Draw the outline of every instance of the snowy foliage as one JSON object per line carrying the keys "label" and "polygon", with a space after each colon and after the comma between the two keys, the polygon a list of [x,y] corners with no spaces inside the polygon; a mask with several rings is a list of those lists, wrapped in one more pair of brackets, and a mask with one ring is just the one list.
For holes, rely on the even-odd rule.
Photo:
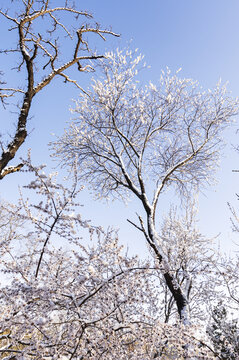
{"label": "snowy foliage", "polygon": [[[1,8],[0,15],[11,27],[12,34],[16,34],[15,47],[2,50],[1,55],[14,56],[14,69],[21,73],[26,70],[26,84],[12,84],[1,80],[0,100],[5,110],[11,98],[18,107],[16,130],[5,143],[1,141],[0,179],[19,170],[27,172],[32,181],[20,191],[19,203],[13,204],[0,200],[0,269],[1,275],[0,358],[4,360],[58,359],[63,360],[128,360],[174,360],[239,360],[239,342],[238,313],[239,295],[238,256],[227,258],[213,247],[213,239],[207,239],[197,230],[192,192],[211,182],[219,159],[223,130],[238,112],[239,101],[231,98],[220,82],[214,90],[203,91],[197,82],[171,73],[168,68],[162,72],[158,83],[139,86],[140,71],[146,69],[142,55],[129,50],[125,52],[119,50],[102,55],[91,49],[87,36],[96,35],[104,40],[106,35],[119,36],[93,22],[91,14],[78,9],[71,0],[62,1],[60,7],[51,7],[51,0],[19,0],[17,7]],[[28,121],[34,97],[58,75],[67,83],[73,83],[82,93],[72,110],[75,118],[63,136],[52,145],[54,157],[73,171],[73,176],[64,179],[64,185],[57,180],[57,173],[47,175],[43,166],[33,166],[30,157],[15,166],[9,165],[28,136]],[[137,214],[138,222],[128,221],[145,236],[151,258],[140,261],[137,256],[129,256],[119,241],[117,232],[112,229],[104,230],[81,217],[79,200],[84,185],[94,190],[97,198],[119,198],[125,201],[133,194],[139,201],[144,214]],[[178,216],[175,207],[163,218],[158,216],[158,201],[164,191],[173,187],[186,202],[185,216]],[[73,66],[80,72],[98,71],[88,91],[81,88],[80,81],[71,78]],[[239,232],[237,211],[231,206],[233,231]],[[68,41],[73,45],[72,51],[63,51]]]}
{"label": "snowy foliage", "polygon": [[[78,205],[75,201],[76,187],[75,181],[72,188],[58,184],[55,176],[45,174],[42,167],[33,167],[29,160],[25,164],[26,171],[34,174],[35,178],[26,188],[35,194],[35,203],[28,202],[22,192],[19,207],[3,203],[1,209],[5,223],[5,230],[2,234],[2,243],[1,270],[3,282],[1,287],[0,350],[2,359],[123,359],[148,360],[153,358],[168,359],[184,359],[186,355],[192,359],[213,359],[214,353],[207,344],[206,336],[198,324],[185,327],[172,317],[171,324],[165,322],[163,311],[165,290],[162,284],[162,276],[157,264],[139,261],[138,257],[128,257],[119,243],[117,235],[113,230],[104,231],[99,227],[95,227],[82,220],[78,213]],[[83,227],[83,236],[79,236]]]}
{"label": "snowy foliage", "polygon": [[217,162],[220,137],[221,130],[231,121],[231,117],[237,113],[238,107],[238,102],[228,97],[225,87],[218,84],[214,91],[203,92],[196,81],[172,75],[168,69],[161,74],[159,85],[150,84],[144,87],[140,87],[137,80],[137,73],[142,67],[142,56],[138,55],[129,51],[125,54],[119,50],[115,53],[106,54],[107,60],[101,60],[102,77],[93,81],[91,91],[81,96],[72,112],[76,116],[75,120],[55,145],[55,155],[59,156],[63,164],[71,165],[77,156],[80,178],[90,184],[99,196],[125,196],[125,190],[132,190],[128,178],[138,192],[142,183],[153,182],[154,195],[158,195],[166,187],[172,183],[182,192],[210,181],[210,176]]}
{"label": "snowy foliage", "polygon": [[[162,247],[169,265],[171,274],[175,274],[177,280],[186,295],[189,306],[190,317],[192,322],[204,324],[207,319],[208,315],[206,308],[206,304],[213,303],[215,296],[217,296],[216,286],[212,278],[215,274],[215,264],[217,260],[217,255],[215,249],[215,239],[209,239],[204,237],[198,230],[196,218],[197,214],[195,204],[189,202],[186,207],[184,216],[177,216],[177,208],[171,208],[170,212],[163,220],[159,235],[162,242]],[[164,287],[164,310],[165,322],[175,320],[175,302],[173,297],[166,285],[162,280],[162,287]],[[155,263],[157,265],[157,258]]]}
{"label": "snowy foliage", "polygon": [[216,352],[217,352],[221,359],[230,360],[234,360],[238,359],[239,355],[239,333],[238,320],[236,319],[229,320],[226,308],[220,301],[214,309],[213,309],[211,322],[207,329],[207,332],[213,343]]}
{"label": "snowy foliage", "polygon": [[[238,100],[234,100],[227,95],[226,88],[218,84],[213,91],[202,91],[197,83],[190,79],[183,79],[171,74],[169,70],[162,72],[158,86],[151,83],[143,88],[139,86],[136,77],[141,66],[142,56],[130,51],[125,52],[119,51],[106,54],[106,59],[101,61],[102,77],[93,81],[91,90],[81,96],[72,112],[76,115],[76,119],[62,137],[53,144],[54,155],[60,158],[63,165],[70,166],[76,161],[79,169],[79,179],[95,190],[97,197],[119,197],[127,200],[128,195],[135,195],[140,201],[145,211],[146,222],[143,216],[138,215],[139,225],[132,223],[137,229],[143,232],[147,243],[162,272],[167,285],[177,306],[179,316],[184,325],[189,323],[189,305],[190,275],[184,269],[183,284],[176,268],[172,270],[163,239],[157,232],[157,206],[160,195],[169,186],[173,185],[183,195],[190,195],[192,190],[211,182],[211,176],[215,169],[219,155],[221,131],[238,111]],[[199,235],[191,233],[195,243]]]}

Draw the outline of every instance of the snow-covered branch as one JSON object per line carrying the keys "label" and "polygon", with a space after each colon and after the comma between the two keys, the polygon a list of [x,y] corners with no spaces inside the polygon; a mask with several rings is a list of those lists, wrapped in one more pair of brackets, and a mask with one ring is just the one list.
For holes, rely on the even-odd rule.
{"label": "snow-covered branch", "polygon": [[[12,30],[16,32],[17,40],[17,45],[16,49],[7,49],[1,52],[2,55],[12,53],[16,53],[20,55],[19,64],[16,69],[22,72],[24,64],[27,72],[27,81],[26,86],[18,89],[16,85],[10,86],[0,90],[0,99],[6,108],[6,98],[12,98],[17,93],[18,95],[22,94],[22,105],[19,112],[16,131],[12,136],[12,140],[8,142],[0,157],[0,180],[13,171],[5,170],[9,163],[16,155],[19,149],[25,141],[28,134],[27,125],[33,98],[58,75],[62,76],[66,82],[72,83],[80,89],[84,91],[78,80],[73,80],[65,71],[75,65],[78,70],[82,72],[86,72],[94,69],[94,62],[103,57],[103,54],[98,54],[92,51],[86,35],[90,33],[94,33],[105,40],[105,35],[119,36],[110,30],[101,29],[98,25],[86,24],[79,27],[79,19],[82,17],[91,21],[92,15],[85,11],[81,11],[68,1],[63,6],[51,8],[49,1],[29,1],[21,0],[16,13],[13,5],[9,11],[2,8],[0,14],[8,22],[13,24]],[[68,57],[62,49],[66,44],[66,40],[73,44],[71,53]],[[72,17],[71,21],[71,25],[75,24],[75,30],[69,28],[65,21],[66,16]],[[13,166],[12,169],[16,169],[20,166]],[[15,102],[19,103],[19,95]],[[14,16],[9,15],[12,12]]]}

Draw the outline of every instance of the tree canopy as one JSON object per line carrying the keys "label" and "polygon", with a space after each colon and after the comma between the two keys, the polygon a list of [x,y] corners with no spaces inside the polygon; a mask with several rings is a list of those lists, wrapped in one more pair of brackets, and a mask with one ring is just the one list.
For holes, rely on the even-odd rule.
{"label": "tree canopy", "polygon": [[137,86],[136,78],[140,66],[141,56],[134,57],[131,52],[124,54],[120,51],[109,53],[101,63],[103,78],[94,80],[91,91],[82,95],[73,112],[77,114],[76,120],[54,146],[56,156],[60,157],[63,164],[70,165],[77,159],[80,180],[87,183],[101,196],[117,195],[123,198],[129,194],[134,194],[140,201],[145,212],[146,221],[139,215],[139,225],[132,224],[144,234],[146,241],[162,269],[166,283],[176,302],[180,318],[187,323],[189,315],[187,310],[189,297],[190,275],[186,274],[187,284],[184,291],[170,267],[163,248],[163,241],[157,233],[157,206],[159,198],[164,189],[170,185],[175,185],[180,192],[190,194],[190,190],[206,182],[210,182],[210,175],[217,163],[220,145],[220,133],[238,111],[238,101],[228,97],[225,87],[218,85],[213,91],[201,92],[197,83],[190,79],[181,79],[176,75],[171,75],[169,70],[162,73],[158,87],[151,83],[143,88]]}
{"label": "tree canopy", "polygon": [[[0,8],[1,28],[6,27],[11,34],[0,54],[6,61],[0,70],[1,77],[0,98],[5,116],[1,132],[0,179],[18,179],[25,173],[24,184],[12,204],[8,198],[0,201],[0,288],[0,358],[4,360],[57,359],[63,360],[116,359],[148,360],[153,359],[174,360],[235,360],[239,358],[238,295],[238,253],[223,254],[218,239],[202,233],[198,221],[198,193],[214,183],[222,154],[225,130],[229,128],[238,113],[239,100],[232,97],[220,80],[212,90],[206,90],[182,71],[157,70],[158,82],[146,81],[146,76],[153,78],[138,50],[112,50],[105,52],[94,39],[105,40],[108,35],[113,39],[119,35],[110,28],[101,27],[94,19],[90,11],[80,9],[73,1],[17,0]],[[73,118],[63,134],[49,145],[50,156],[60,164],[57,171],[42,163],[48,161],[39,147],[39,166],[30,151],[19,160],[21,147],[29,135],[29,122],[35,109],[39,130],[44,130],[35,100],[47,101],[38,95],[47,86],[50,106],[65,88],[67,82],[77,90],[71,112]],[[110,226],[109,213],[112,209],[112,200],[127,202],[134,197],[136,220],[125,218],[136,234],[133,238],[126,232],[129,249],[122,245],[121,231]],[[83,205],[90,200],[86,188],[95,195],[95,200],[104,199],[108,200],[109,212],[101,211],[107,226],[97,223],[93,201],[90,216],[85,216]],[[237,207],[229,202],[228,208],[231,218],[231,227],[236,236],[239,232]],[[131,13],[132,3],[128,3],[126,17],[130,16],[131,26],[137,26]],[[139,257],[140,238],[145,240],[145,253]],[[140,29],[141,41],[150,27],[149,23]],[[89,72],[92,78],[88,88],[82,74]],[[49,108],[45,112],[48,121],[56,122]],[[9,180],[9,199],[18,184],[17,180],[13,187]],[[96,16],[100,17],[102,4],[96,2]],[[64,81],[60,90],[54,81],[58,77]],[[64,107],[59,99],[55,113]],[[172,18],[167,18],[167,31],[172,24]],[[157,1],[153,0],[148,8],[153,9]],[[43,144],[45,134],[38,136]],[[161,9],[169,4],[160,2]],[[144,4],[144,19],[148,11]],[[150,20],[156,16],[151,11]],[[214,214],[209,214],[209,224]],[[169,210],[165,209],[165,197]]]}

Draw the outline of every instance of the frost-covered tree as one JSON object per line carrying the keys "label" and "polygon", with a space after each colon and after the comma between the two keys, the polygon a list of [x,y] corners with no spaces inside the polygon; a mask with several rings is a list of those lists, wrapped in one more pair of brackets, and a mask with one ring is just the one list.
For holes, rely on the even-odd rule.
{"label": "frost-covered tree", "polygon": [[[2,152],[0,156],[0,180],[8,174],[21,169],[22,163],[15,166],[8,166],[9,162],[13,159],[29,133],[27,127],[32,102],[36,95],[56,77],[61,76],[65,82],[73,83],[77,88],[81,89],[80,80],[72,79],[68,70],[73,67],[84,73],[93,70],[94,62],[104,56],[91,50],[87,35],[94,34],[105,40],[105,35],[109,34],[117,36],[112,31],[103,29],[93,22],[93,18],[91,14],[74,6],[74,1],[58,1],[56,6],[52,6],[50,0],[21,0],[19,1],[4,2],[0,9],[1,18],[16,36],[13,44],[9,44],[7,49],[1,49],[1,55],[8,55],[8,64],[10,55],[15,55],[14,64],[14,70],[23,73],[26,80],[24,86],[22,81],[18,83],[11,83],[1,72],[0,99],[6,109],[7,101],[12,100],[18,106],[16,120],[17,125],[15,131],[8,140],[3,138],[1,142]],[[7,126],[6,132],[10,130]]]}
{"label": "frost-covered tree", "polygon": [[228,311],[224,304],[220,301],[215,307],[212,312],[212,317],[210,325],[207,328],[207,332],[213,344],[215,351],[218,355],[220,359],[230,360],[234,360],[238,359],[239,355],[239,334],[238,319],[228,319]]}
{"label": "frost-covered tree", "polygon": [[[56,182],[56,175],[46,175],[41,167],[33,167],[29,161],[25,161],[25,171],[29,171],[29,176],[33,173],[35,177],[26,188],[34,193],[35,203],[30,204],[29,200],[21,194],[19,205],[14,207],[4,203],[1,207],[2,219],[5,231],[1,233],[1,256],[1,279],[5,280],[1,287],[1,305],[3,309],[0,322],[1,330],[1,358],[56,358],[81,358],[93,359],[110,353],[115,344],[122,347],[122,354],[128,350],[128,343],[134,343],[140,329],[153,327],[156,317],[157,299],[147,299],[150,288],[156,286],[155,282],[150,281],[152,271],[147,263],[141,264],[136,257],[130,258],[123,254],[116,233],[112,231],[105,232],[99,227],[95,227],[87,221],[83,221],[77,211],[76,196],[79,192],[75,181],[72,186],[64,186]],[[149,277],[142,281],[141,274],[149,271]]]}
{"label": "frost-covered tree", "polygon": [[171,271],[162,241],[155,226],[158,222],[157,207],[161,194],[168,188],[173,186],[182,194],[190,194],[191,190],[209,183],[219,157],[220,139],[221,132],[238,110],[238,101],[228,97],[225,87],[219,84],[213,91],[202,91],[196,82],[190,79],[180,78],[176,75],[171,75],[169,70],[162,74],[158,86],[151,83],[143,88],[139,86],[136,76],[141,64],[142,56],[136,56],[129,51],[125,55],[121,50],[114,53],[107,53],[107,60],[101,62],[102,77],[93,80],[92,88],[76,102],[76,107],[72,111],[76,118],[70,127],[55,145],[55,155],[59,157],[64,165],[71,166],[77,157],[80,181],[86,182],[94,190],[98,197],[119,197],[125,199],[131,194],[137,197],[144,210],[144,216],[138,216],[139,223],[133,225],[143,233],[148,244],[157,259],[167,285],[176,303],[180,319],[185,323],[189,320],[187,291],[189,284],[183,288],[178,281],[175,272]]}
{"label": "frost-covered tree", "polygon": [[187,354],[196,359],[213,359],[215,354],[206,345],[205,336],[201,335],[199,327],[186,328],[179,323],[165,324],[161,319],[159,294],[161,287],[158,277],[159,270],[149,262],[140,262],[137,257],[130,257],[125,254],[116,234],[112,229],[105,232],[100,227],[95,227],[80,217],[76,201],[77,187],[75,181],[72,186],[58,184],[54,175],[47,175],[42,167],[33,167],[30,162],[25,162],[25,171],[29,171],[29,177],[33,172],[35,177],[26,188],[34,194],[32,203],[26,198],[23,190],[18,206],[2,204],[1,211],[4,221],[9,220],[1,237],[1,249],[6,249],[1,254],[1,279],[5,280],[1,285],[0,301],[1,305],[0,326],[0,357],[5,360],[16,359],[76,359],[87,360],[104,359],[108,360],[119,359],[149,360],[154,359],[184,359],[186,345],[191,344]]}

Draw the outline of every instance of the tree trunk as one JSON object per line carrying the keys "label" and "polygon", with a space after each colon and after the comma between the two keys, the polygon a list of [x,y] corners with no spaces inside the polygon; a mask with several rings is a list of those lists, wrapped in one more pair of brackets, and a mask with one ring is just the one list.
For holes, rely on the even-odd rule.
{"label": "tree trunk", "polygon": [[178,313],[180,320],[184,325],[188,325],[190,323],[189,319],[188,302],[187,297],[184,293],[178,282],[171,271],[168,263],[166,258],[163,253],[163,252],[160,248],[160,240],[155,229],[152,215],[148,213],[148,236],[149,238],[147,242],[154,252],[157,258],[162,269],[163,275],[166,283],[174,299],[177,306]]}

